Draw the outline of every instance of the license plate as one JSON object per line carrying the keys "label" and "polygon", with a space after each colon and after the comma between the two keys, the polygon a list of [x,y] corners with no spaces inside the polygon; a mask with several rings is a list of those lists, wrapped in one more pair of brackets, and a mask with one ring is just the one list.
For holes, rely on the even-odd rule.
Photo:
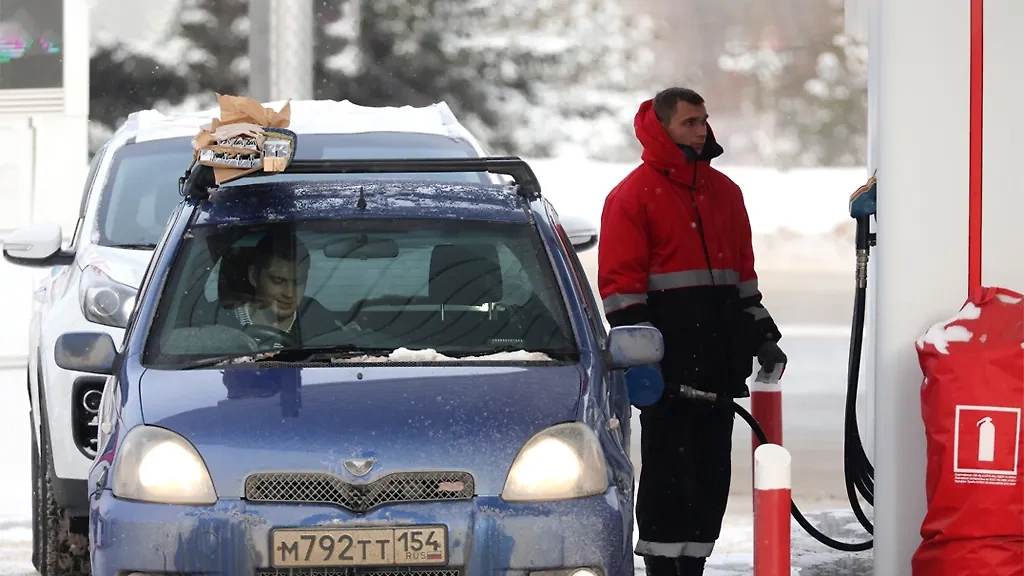
{"label": "license plate", "polygon": [[410,566],[443,565],[448,564],[448,549],[447,526],[439,525],[385,528],[329,529],[286,528],[273,530],[271,534],[271,563],[274,568],[313,567],[387,566],[392,565]]}

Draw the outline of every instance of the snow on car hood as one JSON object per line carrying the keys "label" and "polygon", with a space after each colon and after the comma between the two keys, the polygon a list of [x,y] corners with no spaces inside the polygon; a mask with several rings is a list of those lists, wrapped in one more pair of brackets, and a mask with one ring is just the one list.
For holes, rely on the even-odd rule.
{"label": "snow on car hood", "polygon": [[177,431],[196,446],[208,467],[221,498],[240,498],[247,474],[263,471],[327,471],[355,481],[342,466],[345,459],[373,457],[378,463],[362,481],[368,481],[393,472],[415,470],[470,471],[475,477],[477,495],[498,495],[514,459],[528,438],[547,427],[575,419],[581,388],[581,374],[575,366],[544,364],[533,366],[349,366],[338,364],[331,367],[282,367],[262,368],[252,365],[185,371],[146,370],[139,385],[144,422]]}
{"label": "snow on car hood", "polygon": [[83,268],[92,265],[97,267],[114,280],[118,282],[137,289],[153,255],[153,250],[116,248],[96,245],[90,245],[85,251],[80,261]]}

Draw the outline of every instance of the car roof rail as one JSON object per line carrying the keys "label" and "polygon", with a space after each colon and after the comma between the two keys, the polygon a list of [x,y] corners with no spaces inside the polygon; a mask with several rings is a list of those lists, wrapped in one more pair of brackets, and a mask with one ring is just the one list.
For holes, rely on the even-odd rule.
{"label": "car roof rail", "polygon": [[[261,169],[239,177],[243,178],[279,174],[404,173],[424,173],[486,172],[509,176],[513,179],[518,195],[528,199],[541,198],[541,189],[537,177],[527,162],[516,155],[500,157],[387,159],[293,160],[281,171],[268,172]],[[213,167],[195,161],[179,180],[179,192],[186,197],[208,197],[209,189],[217,187]]]}

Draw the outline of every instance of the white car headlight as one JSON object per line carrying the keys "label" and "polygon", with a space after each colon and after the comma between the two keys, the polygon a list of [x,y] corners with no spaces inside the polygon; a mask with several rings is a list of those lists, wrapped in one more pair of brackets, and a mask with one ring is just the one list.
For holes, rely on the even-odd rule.
{"label": "white car headlight", "polygon": [[537,434],[526,443],[514,461],[502,492],[502,498],[507,501],[546,501],[576,498],[605,493],[609,485],[606,462],[602,448],[596,434],[581,422],[555,425]]}
{"label": "white car headlight", "polygon": [[116,282],[97,267],[90,265],[83,270],[80,280],[79,289],[80,302],[83,313],[87,320],[104,325],[121,328],[125,328],[129,317],[134,308],[138,289]]}
{"label": "white car headlight", "polygon": [[138,426],[129,431],[119,451],[114,464],[113,479],[113,494],[118,498],[160,503],[205,505],[217,503],[217,496],[210,475],[202,459],[190,442],[175,433],[165,429],[151,426]]}

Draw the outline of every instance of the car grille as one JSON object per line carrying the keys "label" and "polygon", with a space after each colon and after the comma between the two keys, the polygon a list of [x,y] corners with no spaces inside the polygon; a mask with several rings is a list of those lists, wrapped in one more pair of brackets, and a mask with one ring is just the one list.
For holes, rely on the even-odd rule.
{"label": "car grille", "polygon": [[256,571],[256,576],[461,576],[461,570],[451,568],[431,570],[427,569],[394,567],[396,568],[374,568],[370,569],[348,568],[312,568],[308,569],[298,568],[270,569],[260,569]]}
{"label": "car grille", "polygon": [[353,484],[329,473],[297,473],[258,473],[247,476],[245,484],[245,496],[247,500],[259,502],[294,503],[320,503],[335,504],[356,512],[364,512],[385,504],[405,502],[443,501],[459,500],[472,498],[475,492],[474,480],[471,474],[464,472],[424,472],[392,473],[367,484]]}

